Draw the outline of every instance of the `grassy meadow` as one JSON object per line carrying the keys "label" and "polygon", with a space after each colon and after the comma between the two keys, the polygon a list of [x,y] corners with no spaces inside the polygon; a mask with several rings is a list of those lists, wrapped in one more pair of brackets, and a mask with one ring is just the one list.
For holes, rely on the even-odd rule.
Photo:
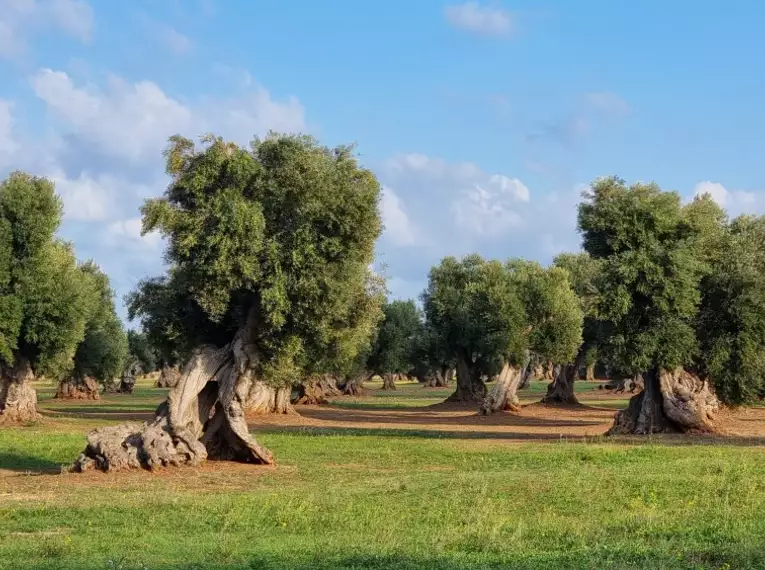
{"label": "grassy meadow", "polygon": [[[216,462],[197,467],[156,472],[60,474],[60,467],[71,462],[84,447],[85,433],[97,426],[115,423],[114,417],[151,412],[165,392],[141,383],[134,395],[111,395],[98,402],[53,402],[50,388],[40,390],[40,407],[47,411],[44,420],[28,426],[0,428],[0,569],[244,570],[415,569],[750,569],[765,568],[765,449],[756,441],[709,444],[706,440],[650,438],[641,442],[595,438],[519,442],[501,437],[478,438],[465,431],[458,437],[427,430],[399,432],[387,429],[282,428],[277,424],[256,430],[257,438],[274,451],[279,464],[272,468]],[[370,391],[365,397],[340,399],[330,405],[342,413],[381,409],[406,410],[440,402],[449,392],[408,384],[394,392]],[[617,407],[626,400],[602,400],[594,384],[579,383],[582,402]],[[532,402],[545,387],[536,381],[523,397]]]}

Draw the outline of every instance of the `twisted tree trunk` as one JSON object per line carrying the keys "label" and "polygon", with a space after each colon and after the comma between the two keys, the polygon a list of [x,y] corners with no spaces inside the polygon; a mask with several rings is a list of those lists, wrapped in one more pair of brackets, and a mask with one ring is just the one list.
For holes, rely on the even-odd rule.
{"label": "twisted tree trunk", "polygon": [[524,361],[520,368],[514,367],[508,363],[505,363],[492,390],[483,400],[479,413],[483,415],[488,415],[502,411],[509,411],[516,412],[520,411],[520,402],[517,395],[517,392],[525,377],[530,376],[530,358],[527,352]]}
{"label": "twisted tree trunk", "polygon": [[132,423],[101,428],[89,433],[87,446],[71,468],[76,472],[94,468],[106,471],[130,468],[152,469],[167,465],[196,464],[208,458],[214,458],[255,463],[270,464],[274,461],[271,452],[257,443],[249,434],[244,413],[244,405],[254,384],[258,383],[253,372],[260,357],[252,340],[252,310],[247,325],[237,333],[232,342],[222,348],[204,346],[195,350],[183,369],[182,377],[177,385],[170,390],[166,401],[158,407],[155,419],[143,425]]}
{"label": "twisted tree trunk", "polygon": [[364,383],[372,377],[372,373],[365,373],[360,375],[347,378],[341,389],[343,395],[356,396],[361,396],[364,392]]}
{"label": "twisted tree trunk", "polygon": [[13,366],[0,365],[0,422],[23,422],[34,421],[40,418],[36,408],[37,400],[36,392],[30,384],[34,377],[29,361],[25,357],[17,356]]}
{"label": "twisted tree trunk", "polygon": [[137,377],[141,370],[140,363],[137,361],[133,361],[130,365],[126,367],[117,390],[118,393],[123,393],[132,394],[134,388],[136,383]]}
{"label": "twisted tree trunk", "polygon": [[383,383],[382,390],[397,390],[395,382],[397,375],[392,373],[384,373],[382,376]]}
{"label": "twisted tree trunk", "polygon": [[544,364],[543,369],[543,374],[542,379],[552,381],[554,380],[556,375],[555,372],[555,367],[553,363],[548,361],[548,362]]}
{"label": "twisted tree trunk", "polygon": [[541,400],[545,403],[554,403],[579,404],[575,394],[575,382],[578,376],[585,357],[585,347],[581,347],[573,363],[557,367],[557,373],[554,381],[548,385],[547,393]]}
{"label": "twisted tree trunk", "polygon": [[463,403],[474,402],[482,402],[486,396],[487,390],[486,385],[482,379],[479,372],[474,364],[464,355],[460,355],[457,360],[457,384],[455,392],[447,398],[446,402],[459,402]]}
{"label": "twisted tree trunk", "polygon": [[713,431],[715,417],[720,404],[710,385],[696,376],[680,368],[674,371],[660,370],[652,367],[644,376],[644,390],[631,398],[627,408],[616,413],[613,425],[608,434],[646,434],[668,432],[683,432],[691,430],[706,431]]}
{"label": "twisted tree trunk", "polygon": [[260,380],[254,379],[251,383],[249,388],[243,401],[243,409],[248,414],[256,415],[277,414],[289,414],[296,413],[291,404],[291,400],[292,390],[291,386],[274,387]]}
{"label": "twisted tree trunk", "polygon": [[441,388],[448,387],[454,372],[451,368],[445,366],[435,370],[435,372],[429,374],[423,387],[436,388]]}
{"label": "twisted tree trunk", "polygon": [[92,377],[75,374],[60,382],[55,397],[57,399],[95,400],[100,399],[98,382]]}
{"label": "twisted tree trunk", "polygon": [[586,367],[585,377],[585,381],[590,382],[594,382],[596,378],[595,375],[595,366],[596,365],[592,364]]}
{"label": "twisted tree trunk", "polygon": [[291,404],[308,405],[316,405],[328,403],[328,398],[337,397],[341,394],[334,377],[328,374],[324,374],[319,376],[309,378],[300,383],[298,387],[297,394],[292,400]]}
{"label": "twisted tree trunk", "polygon": [[178,382],[180,380],[181,374],[177,367],[173,366],[166,366],[168,365],[162,367],[160,374],[155,384],[155,387],[160,388],[173,388]]}

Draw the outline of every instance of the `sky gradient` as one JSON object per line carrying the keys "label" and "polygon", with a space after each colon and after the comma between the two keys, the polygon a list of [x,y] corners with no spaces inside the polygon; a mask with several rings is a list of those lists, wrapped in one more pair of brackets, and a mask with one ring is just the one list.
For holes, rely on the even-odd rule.
{"label": "sky gradient", "polygon": [[74,242],[79,259],[93,258],[109,274],[120,300],[141,278],[162,272],[162,240],[156,235],[140,236],[140,206],[145,198],[162,194],[167,183],[160,154],[171,134],[196,137],[210,131],[244,144],[269,130],[310,132],[328,145],[356,142],[361,161],[376,173],[384,189],[381,205],[386,230],[378,245],[378,267],[386,273],[393,297],[416,297],[425,285],[429,268],[443,256],[477,252],[496,258],[522,256],[548,263],[556,253],[579,249],[574,213],[581,191],[598,176],[616,174],[629,181],[653,181],[688,198],[706,190],[732,214],[765,211],[765,113],[761,111],[765,78],[757,63],[765,48],[761,27],[765,4],[748,0],[682,2],[581,0],[459,2],[434,0],[332,1],[184,0],[118,2],[103,0],[0,0],[0,177],[17,168],[54,179],[66,205],[61,237]]}

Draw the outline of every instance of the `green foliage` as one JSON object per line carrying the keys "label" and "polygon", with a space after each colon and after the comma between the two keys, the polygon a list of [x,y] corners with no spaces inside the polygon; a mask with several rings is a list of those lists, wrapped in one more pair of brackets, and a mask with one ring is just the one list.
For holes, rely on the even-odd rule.
{"label": "green foliage", "polygon": [[114,305],[114,295],[108,278],[95,263],[89,261],[79,267],[82,279],[90,283],[91,291],[89,302],[89,311],[84,338],[77,348],[74,358],[74,373],[79,376],[90,376],[102,382],[112,380],[122,372],[128,349],[127,337]]}
{"label": "green foliage", "polygon": [[368,268],[373,259],[374,244],[382,229],[378,207],[380,187],[372,172],[359,167],[350,147],[327,149],[310,137],[271,134],[263,141],[255,140],[250,151],[215,137],[205,137],[202,150],[183,137],[173,137],[166,153],[167,170],[173,179],[164,197],[147,201],[143,208],[145,232],[157,229],[169,239],[165,258],[172,267],[166,276],[143,281],[128,300],[130,317],[139,317],[152,342],[163,352],[172,350],[182,355],[202,342],[225,346],[245,324],[261,355],[259,372],[267,382],[284,383],[306,374],[349,369],[360,351],[368,344],[381,314],[383,288]]}
{"label": "green foliage", "polygon": [[387,304],[383,307],[384,318],[381,323],[374,342],[373,349],[368,361],[369,368],[378,374],[391,373],[408,373],[413,369],[415,352],[418,340],[421,339],[423,326],[421,313],[413,300],[406,301],[394,301]]}
{"label": "green foliage", "polygon": [[85,333],[85,324],[89,310],[89,285],[79,272],[70,246],[54,238],[61,219],[62,205],[50,181],[16,171],[0,184],[0,359],[10,365],[19,355],[29,359],[36,373],[55,377],[71,369],[73,355]]}
{"label": "green foliage", "polygon": [[459,260],[448,257],[431,270],[429,283],[423,299],[428,324],[445,344],[448,353],[478,366],[482,373],[491,374],[504,362],[519,364],[523,361],[527,350],[532,350],[545,358],[558,362],[568,362],[573,358],[581,342],[582,314],[578,299],[570,286],[567,272],[559,268],[544,269],[538,264],[521,260],[511,260],[505,264],[495,261],[486,261],[475,254]]}
{"label": "green foliage", "polygon": [[133,330],[128,330],[127,334],[128,354],[126,362],[131,361],[138,361],[143,372],[148,373],[155,371],[159,368],[159,362],[160,358],[156,350],[150,341],[148,336],[145,332]]}
{"label": "green foliage", "polygon": [[612,358],[624,369],[640,371],[656,366],[670,368],[691,363],[698,350],[695,334],[695,319],[700,301],[699,284],[704,267],[697,254],[696,232],[684,213],[679,195],[674,192],[664,192],[657,185],[637,183],[628,187],[620,178],[597,179],[579,207],[579,224],[585,250],[603,263],[600,284],[601,296],[597,311],[603,321],[604,343]]}
{"label": "green foliage", "polygon": [[702,302],[698,323],[698,332],[702,349],[702,366],[714,383],[718,396],[724,401],[731,404],[749,403],[765,395],[765,271],[765,217],[742,216],[734,220],[724,238],[720,239],[715,231],[718,255],[713,255],[709,273],[702,282]]}

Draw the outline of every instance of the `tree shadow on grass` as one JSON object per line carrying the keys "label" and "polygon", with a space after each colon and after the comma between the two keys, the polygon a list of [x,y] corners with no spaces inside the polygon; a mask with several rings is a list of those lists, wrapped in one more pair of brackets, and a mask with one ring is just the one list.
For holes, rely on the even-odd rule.
{"label": "tree shadow on grass", "polygon": [[61,464],[50,460],[34,456],[8,452],[0,450],[0,471],[4,470],[22,472],[47,473],[59,473],[61,470]]}

